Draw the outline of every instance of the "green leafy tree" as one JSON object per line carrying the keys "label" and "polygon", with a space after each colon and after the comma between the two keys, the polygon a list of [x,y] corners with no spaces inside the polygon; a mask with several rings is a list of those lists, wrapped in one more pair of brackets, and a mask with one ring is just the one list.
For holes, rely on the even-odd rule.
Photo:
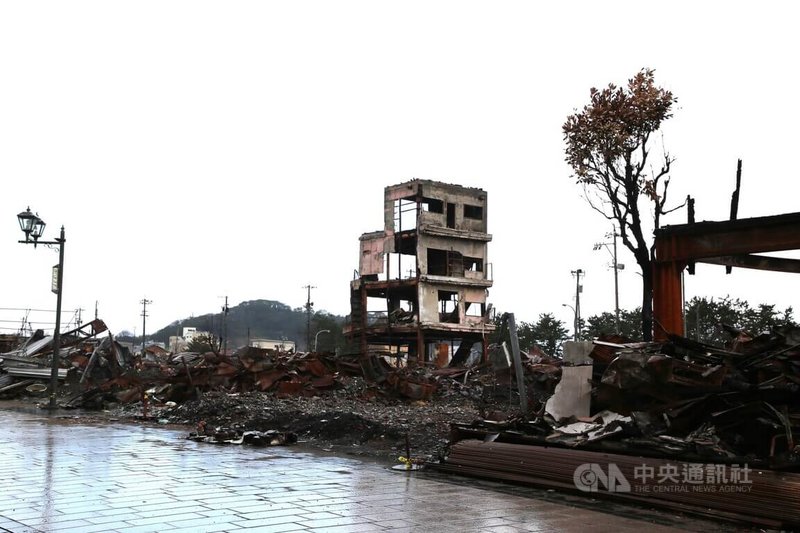
{"label": "green leafy tree", "polygon": [[494,331],[489,336],[488,340],[489,344],[500,344],[507,339],[508,334],[507,329],[503,327],[503,313],[498,311],[490,318],[490,322],[494,327]]}
{"label": "green leafy tree", "polygon": [[344,353],[347,347],[347,341],[343,333],[343,327],[344,321],[341,317],[321,311],[315,313],[312,318],[311,332],[312,334],[312,343],[316,342],[317,351],[322,352],[331,352]]}
{"label": "green leafy tree", "polygon": [[520,349],[524,351],[530,350],[536,343],[534,336],[532,324],[521,320],[517,325],[517,333]]}
{"label": "green leafy tree", "polygon": [[662,159],[656,163],[651,157],[651,136],[659,130],[663,121],[672,116],[672,109],[677,100],[672,93],[656,85],[652,69],[642,69],[623,88],[612,84],[601,90],[591,88],[590,101],[581,111],[569,116],[562,127],[566,148],[566,160],[573,170],[575,179],[584,187],[585,196],[591,207],[609,220],[616,221],[622,242],[633,254],[642,274],[642,335],[645,340],[651,340],[653,331],[652,300],[653,286],[652,269],[654,245],[645,228],[647,213],[652,213],[653,230],[660,226],[660,216],[669,212],[665,209],[670,169],[674,159],[664,150]]}
{"label": "green leafy tree", "polygon": [[193,337],[187,346],[187,350],[191,352],[203,353],[210,352],[219,353],[220,349],[219,340],[212,334],[198,334]]}
{"label": "green leafy tree", "polygon": [[565,325],[562,321],[556,319],[552,313],[542,313],[533,327],[533,334],[536,344],[540,346],[545,352],[551,355],[561,355],[561,346],[564,340],[568,339],[568,331]]}
{"label": "green leafy tree", "polygon": [[[732,339],[732,335],[722,327],[723,324],[737,330],[742,330],[753,336],[788,326],[796,326],[791,306],[783,311],[776,310],[774,305],[762,304],[752,308],[748,302],[727,296],[722,298],[693,297],[685,306],[686,337],[708,344],[723,346]],[[616,328],[613,312],[605,312],[588,317],[582,330],[582,337],[586,339],[596,338],[603,334],[613,334]],[[620,310],[620,327],[622,335],[634,341],[641,340],[641,309]]]}
{"label": "green leafy tree", "polygon": [[[587,318],[581,333],[582,338],[587,339],[594,339],[604,334],[607,335],[616,333],[616,321],[614,312],[604,312],[598,315],[594,315]],[[631,311],[620,309],[620,334],[625,337],[632,340],[641,340],[642,336],[642,317],[641,308],[637,308]]]}
{"label": "green leafy tree", "polygon": [[748,302],[727,296],[722,298],[702,298],[694,297],[686,304],[685,309],[686,336],[704,343],[715,345],[723,345],[731,340],[731,334],[722,328],[723,324],[738,330],[742,330],[754,336],[786,326],[796,326],[793,315],[793,309],[790,307],[781,312],[776,310],[774,305],[760,304],[753,309]]}
{"label": "green leafy tree", "polygon": [[557,356],[561,354],[561,345],[564,340],[568,339],[568,331],[563,322],[556,319],[552,313],[543,313],[539,315],[538,320],[534,323],[521,322],[518,328],[518,335],[522,349],[529,349],[534,346],[538,346],[546,353],[550,355]]}

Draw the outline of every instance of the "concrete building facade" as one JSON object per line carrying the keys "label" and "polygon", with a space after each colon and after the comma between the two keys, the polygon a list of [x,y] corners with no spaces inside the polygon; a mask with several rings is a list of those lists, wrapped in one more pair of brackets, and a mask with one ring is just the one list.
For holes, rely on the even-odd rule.
{"label": "concrete building facade", "polygon": [[492,265],[488,261],[488,244],[492,238],[487,229],[487,193],[483,190],[427,180],[414,180],[385,188],[384,199],[384,230],[363,234],[360,238],[359,270],[351,283],[351,317],[345,333],[358,340],[362,356],[381,351],[398,355],[407,354],[409,362],[442,361],[444,352],[460,357],[479,341],[486,347],[486,338],[494,329],[489,319],[490,307],[487,303],[488,288],[492,286]]}

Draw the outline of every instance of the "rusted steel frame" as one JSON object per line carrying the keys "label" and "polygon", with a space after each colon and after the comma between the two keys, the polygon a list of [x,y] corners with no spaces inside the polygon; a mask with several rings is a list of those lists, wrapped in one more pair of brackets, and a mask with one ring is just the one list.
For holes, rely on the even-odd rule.
{"label": "rusted steel frame", "polygon": [[655,339],[661,341],[666,340],[668,334],[683,334],[683,325],[681,284],[681,272],[691,262],[695,261],[773,270],[795,272],[800,271],[800,261],[747,255],[751,253],[800,249],[800,212],[782,215],[718,222],[705,222],[661,228],[655,232],[656,257],[653,266],[653,308],[655,324],[654,333]]}
{"label": "rusted steel frame", "polygon": [[774,257],[753,254],[749,255],[724,256],[700,259],[698,261],[703,263],[738,267],[743,268],[772,271],[796,273],[800,273],[800,260],[795,259]]}
{"label": "rusted steel frame", "polygon": [[800,249],[800,213],[717,222],[701,222],[693,224],[663,227],[655,231],[656,260],[661,262],[670,261],[690,261],[723,256]]}
{"label": "rusted steel frame", "polygon": [[682,270],[687,266],[687,262],[653,262],[653,300],[654,338],[658,343],[668,340],[669,334],[683,335],[683,322]]}

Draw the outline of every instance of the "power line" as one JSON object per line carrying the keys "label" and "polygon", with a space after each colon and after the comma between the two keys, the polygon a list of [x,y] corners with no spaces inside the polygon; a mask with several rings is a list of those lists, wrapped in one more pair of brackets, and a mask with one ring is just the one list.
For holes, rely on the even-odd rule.
{"label": "power line", "polygon": [[[9,323],[17,323],[21,321],[19,320],[12,320],[0,319],[0,322]],[[55,323],[56,322],[51,322],[35,321],[35,323],[39,324],[50,325],[54,325]]]}
{"label": "power line", "polygon": [[[22,308],[4,308],[0,307],[0,311],[29,311],[42,312],[55,313],[58,311],[51,309],[44,309]],[[69,313],[73,311],[62,310],[62,314]]]}

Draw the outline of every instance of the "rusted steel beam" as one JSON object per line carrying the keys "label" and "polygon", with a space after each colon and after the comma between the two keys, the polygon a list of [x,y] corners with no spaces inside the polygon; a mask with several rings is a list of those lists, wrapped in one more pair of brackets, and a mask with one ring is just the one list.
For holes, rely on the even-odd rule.
{"label": "rusted steel beam", "polygon": [[686,262],[655,262],[653,266],[653,302],[654,336],[656,341],[666,341],[669,334],[683,335],[682,280],[681,273],[686,266]]}
{"label": "rusted steel beam", "polygon": [[698,260],[705,258],[765,252],[800,249],[800,212],[781,215],[717,222],[701,222],[693,224],[663,227],[655,231],[656,260],[660,262]]}
{"label": "rusted steel beam", "polygon": [[800,260],[795,259],[772,257],[752,254],[749,255],[725,256],[701,259],[700,262],[704,263],[731,266],[761,270],[785,272],[796,273],[800,273]]}

